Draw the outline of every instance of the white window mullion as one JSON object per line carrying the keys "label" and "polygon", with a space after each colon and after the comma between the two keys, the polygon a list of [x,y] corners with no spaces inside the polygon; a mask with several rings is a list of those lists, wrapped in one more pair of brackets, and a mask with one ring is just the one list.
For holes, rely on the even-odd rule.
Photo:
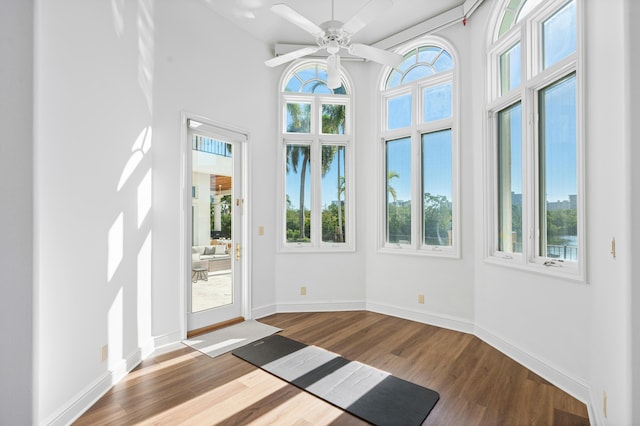
{"label": "white window mullion", "polygon": [[317,138],[313,140],[311,147],[312,156],[311,167],[311,177],[312,181],[311,190],[311,228],[311,240],[313,248],[317,248],[320,246],[322,222],[321,207],[321,147],[320,142]]}
{"label": "white window mullion", "polygon": [[411,212],[412,216],[411,221],[412,238],[411,245],[412,249],[420,248],[423,244],[423,221],[422,214],[423,198],[422,175],[422,158],[421,135],[420,131],[414,131],[411,137],[412,151],[411,174],[412,189]]}

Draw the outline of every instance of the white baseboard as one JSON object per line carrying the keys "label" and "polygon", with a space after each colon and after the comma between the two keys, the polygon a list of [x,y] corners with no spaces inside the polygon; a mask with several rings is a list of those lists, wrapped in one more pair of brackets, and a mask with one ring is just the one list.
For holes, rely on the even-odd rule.
{"label": "white baseboard", "polygon": [[461,318],[428,312],[413,310],[405,308],[377,302],[366,302],[366,309],[370,311],[401,318],[423,323],[449,329],[466,333],[473,334],[473,323],[469,320]]}
{"label": "white baseboard", "polygon": [[[603,417],[604,414],[599,410],[596,410],[593,403],[587,403],[587,407],[589,416],[590,425],[596,426],[601,425],[605,425],[605,420]],[[600,395],[594,395],[591,387],[589,393],[590,397],[590,401],[598,401],[598,399],[603,397]]]}
{"label": "white baseboard", "polygon": [[[160,341],[169,340],[173,335],[149,340],[139,348],[116,364],[114,367],[100,375],[95,381],[91,383],[76,395],[56,412],[40,423],[41,425],[62,426],[71,424],[92,406],[117,383],[121,380],[147,357],[157,352],[155,342]],[[160,349],[162,349],[171,345],[167,344]],[[179,339],[177,343],[181,343]]]}
{"label": "white baseboard", "polygon": [[251,315],[252,315],[251,319],[257,319],[265,317],[276,313],[276,306],[277,305],[273,304],[271,305],[267,305],[255,308],[251,310]]}
{"label": "white baseboard", "polygon": [[300,303],[296,302],[286,303],[278,303],[276,306],[276,312],[280,313],[303,312],[319,312],[342,311],[351,311],[366,310],[366,303],[363,299],[362,301],[320,301],[309,303]]}
{"label": "white baseboard", "polygon": [[497,336],[491,332],[477,325],[475,327],[475,335],[486,343],[490,345],[509,357],[577,399],[584,403],[589,407],[591,399],[590,395],[589,386],[580,378],[574,377],[548,362],[540,359]]}

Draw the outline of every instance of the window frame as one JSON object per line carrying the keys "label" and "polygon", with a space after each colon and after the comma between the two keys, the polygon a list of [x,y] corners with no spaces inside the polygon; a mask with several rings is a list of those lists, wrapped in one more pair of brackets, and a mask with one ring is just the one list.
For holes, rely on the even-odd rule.
{"label": "window frame", "polygon": [[[303,68],[316,65],[326,70],[325,61],[314,59],[294,61],[282,74],[278,88],[278,127],[277,131],[279,175],[278,194],[278,252],[285,253],[340,252],[352,252],[356,250],[355,234],[355,161],[354,106],[351,79],[344,69],[341,70],[341,80],[347,94],[287,92],[283,90],[294,73]],[[287,156],[287,146],[306,144],[310,146],[310,190],[311,218],[309,242],[287,242],[286,174]],[[322,242],[322,178],[321,174],[322,146],[339,145],[345,148],[344,155],[345,159],[343,173],[345,177],[344,202],[345,210],[344,226],[345,230],[344,235],[345,242]],[[310,133],[286,132],[287,116],[287,102],[307,103],[311,105],[310,122]],[[345,105],[345,122],[343,134],[332,134],[322,133],[322,104]]]}
{"label": "window frame", "polygon": [[[489,33],[493,35],[488,42],[487,130],[485,140],[485,189],[487,196],[485,202],[485,262],[585,282],[586,278],[586,264],[585,175],[584,100],[583,31],[582,3],[575,0],[576,14],[576,51],[543,70],[542,32],[544,22],[569,4],[572,0],[550,0],[539,4],[529,12],[525,18],[517,22],[497,40],[497,29]],[[573,75],[576,79],[576,173],[578,253],[576,261],[560,261],[539,254],[541,210],[540,187],[540,140],[539,93]],[[511,253],[499,250],[498,195],[499,170],[498,157],[499,133],[498,114],[512,106],[521,101],[522,113],[522,246],[522,253]],[[501,95],[500,56],[519,42],[521,51],[521,80],[520,85]],[[494,14],[496,27],[500,25],[499,19],[508,2],[504,0],[498,4]]]}
{"label": "window frame", "polygon": [[[380,74],[378,98],[379,113],[378,176],[378,251],[383,253],[460,259],[461,255],[460,192],[459,118],[460,114],[459,89],[459,59],[456,51],[448,40],[435,36],[425,36],[407,45],[399,53],[405,55],[418,48],[432,46],[445,50],[450,55],[454,67],[448,71],[437,72],[433,75],[405,83],[389,89],[384,88],[392,69],[385,66]],[[423,175],[422,164],[423,160],[422,145],[422,135],[444,130],[451,130],[451,158],[452,246],[429,245],[424,243],[424,203],[422,191]],[[387,241],[387,210],[386,143],[403,138],[411,138],[411,242],[407,244],[401,243],[391,243]],[[451,117],[424,122],[424,103],[422,99],[424,89],[440,85],[451,82]],[[410,126],[398,129],[386,130],[388,113],[388,99],[401,96],[411,94],[412,117]]]}

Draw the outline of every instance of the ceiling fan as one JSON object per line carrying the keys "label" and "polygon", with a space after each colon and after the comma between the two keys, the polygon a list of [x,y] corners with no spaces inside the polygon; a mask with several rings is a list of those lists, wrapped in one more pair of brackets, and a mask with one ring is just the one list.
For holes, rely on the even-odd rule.
{"label": "ceiling fan", "polygon": [[393,67],[397,66],[404,57],[398,54],[363,44],[351,43],[351,37],[393,4],[391,0],[371,0],[354,16],[346,24],[334,19],[334,0],[331,1],[331,20],[323,23],[318,26],[285,4],[275,4],[271,7],[271,11],[290,22],[298,26],[315,37],[317,45],[302,48],[273,58],[264,62],[266,66],[275,67],[298,58],[315,53],[324,48],[329,55],[327,59],[327,86],[332,89],[340,87],[340,58],[339,53],[341,49],[345,49],[352,55]]}

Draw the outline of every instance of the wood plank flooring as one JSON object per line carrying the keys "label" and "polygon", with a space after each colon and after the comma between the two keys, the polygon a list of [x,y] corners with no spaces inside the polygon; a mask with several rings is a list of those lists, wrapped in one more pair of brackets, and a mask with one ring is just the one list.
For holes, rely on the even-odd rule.
{"label": "wood plank flooring", "polygon": [[[589,425],[586,406],[474,336],[371,312],[350,312],[274,314],[259,321],[284,329],[282,335],[335,352],[346,358],[364,363],[439,392],[440,399],[424,425]],[[76,425],[118,424],[171,425],[179,424],[206,425],[362,425],[367,423],[227,353],[214,359],[186,347],[143,362],[76,421]]]}

